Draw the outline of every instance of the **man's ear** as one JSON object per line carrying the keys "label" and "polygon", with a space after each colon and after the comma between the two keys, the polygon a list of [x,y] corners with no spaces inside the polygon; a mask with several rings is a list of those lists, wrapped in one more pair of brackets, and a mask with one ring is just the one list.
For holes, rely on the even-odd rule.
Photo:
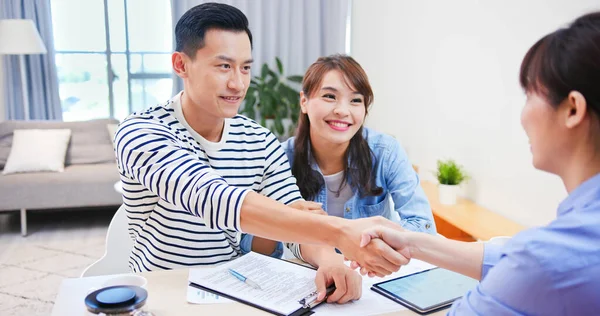
{"label": "man's ear", "polygon": [[567,128],[573,128],[579,125],[584,119],[586,115],[587,111],[587,103],[585,98],[580,92],[576,91],[571,91],[568,95],[564,105],[567,108],[565,109],[566,115],[565,124]]}
{"label": "man's ear", "polygon": [[187,61],[189,61],[189,57],[184,53],[175,51],[172,55],[172,66],[175,73],[181,78],[186,78],[187,76]]}
{"label": "man's ear", "polygon": [[307,114],[306,103],[307,105],[308,100],[303,91],[300,91],[300,103],[301,111],[303,114]]}

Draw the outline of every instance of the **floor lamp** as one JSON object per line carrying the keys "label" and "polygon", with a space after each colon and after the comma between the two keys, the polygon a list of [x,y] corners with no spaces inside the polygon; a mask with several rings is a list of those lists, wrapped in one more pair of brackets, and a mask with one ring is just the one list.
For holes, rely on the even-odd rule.
{"label": "floor lamp", "polygon": [[22,94],[24,114],[24,120],[30,120],[28,94],[25,61],[25,54],[44,54],[48,52],[32,20],[22,19],[4,19],[0,21],[0,55],[19,55],[19,60],[21,79]]}

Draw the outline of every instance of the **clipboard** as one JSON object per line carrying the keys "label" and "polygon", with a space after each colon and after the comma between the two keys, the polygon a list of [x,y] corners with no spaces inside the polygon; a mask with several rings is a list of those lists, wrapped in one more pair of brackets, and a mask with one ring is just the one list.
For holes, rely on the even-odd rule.
{"label": "clipboard", "polygon": [[[222,296],[229,299],[257,308],[275,315],[284,316],[307,316],[315,313],[311,310],[325,301],[315,302],[317,294],[316,288],[306,294],[294,299],[295,303],[288,302],[286,306],[286,311],[268,306],[268,304],[262,304],[254,300],[248,299],[248,295],[242,295],[240,291],[236,291],[222,284],[210,286],[210,282],[204,278],[199,278],[198,274],[200,273],[213,279],[225,280],[229,283],[243,288],[246,285],[238,280],[226,280],[226,276],[220,274],[232,266],[243,267],[246,261],[250,265],[256,265],[256,261],[259,260],[261,264],[271,264],[281,271],[276,271],[281,273],[283,269],[287,271],[302,274],[305,278],[311,276],[314,287],[314,278],[316,275],[316,269],[296,263],[252,252],[237,259],[215,267],[198,269],[190,269],[189,285],[195,288]],[[331,286],[327,288],[327,295],[329,295],[335,290],[335,286]],[[251,293],[257,290],[245,289]],[[290,306],[297,304],[297,307],[290,308]]]}
{"label": "clipboard", "polygon": [[[249,301],[243,300],[225,293],[215,291],[206,287],[201,286],[191,282],[190,281],[189,286],[224,297],[225,298],[257,308],[275,315],[282,316],[309,316],[315,313],[311,310],[315,307],[325,302],[326,298],[322,301],[317,303],[313,303],[306,307],[305,307],[302,302],[311,299],[308,297],[303,298],[297,302],[299,302],[299,309],[294,312],[290,314],[283,314],[273,310],[266,308],[262,306]],[[327,295],[330,295],[335,289],[335,287],[327,287]],[[317,295],[316,292],[313,292],[315,296]]]}

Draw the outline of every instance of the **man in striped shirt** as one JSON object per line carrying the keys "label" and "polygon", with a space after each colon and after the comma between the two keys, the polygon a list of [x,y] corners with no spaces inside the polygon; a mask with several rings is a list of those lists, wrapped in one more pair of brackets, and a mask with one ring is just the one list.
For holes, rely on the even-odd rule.
{"label": "man in striped shirt", "polygon": [[[353,221],[296,211],[287,205],[303,209],[314,209],[315,205],[302,200],[285,155],[274,135],[251,120],[236,114],[249,86],[252,38],[246,17],[236,8],[224,4],[208,3],[191,8],[178,22],[175,30],[177,47],[172,59],[174,71],[184,80],[184,90],[166,103],[132,114],[121,123],[115,137],[116,155],[124,193],[123,197],[129,220],[129,230],[134,243],[130,258],[130,266],[135,272],[215,264],[230,260],[251,250],[275,256],[281,256],[284,246],[274,240],[328,245],[328,251],[337,246],[347,257],[375,270],[395,271],[407,260],[382,242],[360,248],[360,235],[365,228],[383,222],[377,218]],[[336,283],[344,300],[358,298],[360,294],[360,277],[342,264],[324,265],[320,276]],[[261,237],[246,235],[240,232],[252,233]],[[295,254],[300,257],[299,249],[295,248]]]}

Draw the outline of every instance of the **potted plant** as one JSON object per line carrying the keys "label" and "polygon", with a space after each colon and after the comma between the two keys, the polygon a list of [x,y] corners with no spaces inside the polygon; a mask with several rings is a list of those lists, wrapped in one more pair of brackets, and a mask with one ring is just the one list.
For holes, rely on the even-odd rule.
{"label": "potted plant", "polygon": [[436,176],[439,182],[438,191],[439,189],[439,200],[441,204],[450,205],[456,204],[456,202],[459,186],[462,182],[468,179],[468,177],[462,166],[458,165],[454,160],[437,160],[437,169]]}
{"label": "potted plant", "polygon": [[299,90],[293,87],[302,81],[303,77],[298,75],[284,76],[283,66],[279,58],[276,59],[277,72],[273,71],[267,63],[263,64],[259,76],[254,76],[251,80],[245,99],[245,104],[240,113],[258,121],[263,126],[268,128],[281,139],[289,136],[293,131],[299,118]]}

